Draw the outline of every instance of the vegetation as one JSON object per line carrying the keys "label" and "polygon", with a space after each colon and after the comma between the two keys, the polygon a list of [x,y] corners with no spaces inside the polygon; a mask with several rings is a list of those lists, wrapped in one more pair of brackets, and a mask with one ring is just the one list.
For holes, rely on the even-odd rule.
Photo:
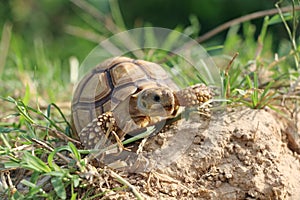
{"label": "vegetation", "polygon": [[[0,45],[1,52],[0,57],[0,103],[0,199],[31,199],[35,198],[56,199],[93,199],[104,196],[107,192],[130,189],[137,199],[142,199],[141,195],[125,180],[113,171],[105,167],[97,169],[92,166],[87,155],[89,151],[81,149],[78,141],[72,138],[69,121],[71,95],[74,82],[71,83],[69,63],[69,59],[83,61],[84,57],[96,43],[117,33],[127,28],[118,2],[113,0],[103,6],[103,11],[95,8],[95,1],[71,0],[73,7],[77,14],[73,24],[60,24],[61,29],[74,37],[49,45],[53,38],[48,41],[33,34],[32,41],[33,45],[23,40],[22,34],[15,34],[13,26],[8,20],[3,23]],[[300,38],[298,25],[300,5],[299,1],[293,0],[288,2],[280,1],[275,4],[276,14],[263,13],[264,19],[261,25],[253,24],[250,15],[229,27],[225,39],[220,42],[220,37],[213,41],[213,33],[202,43],[215,60],[220,69],[223,87],[222,100],[226,100],[225,104],[230,107],[239,106],[245,106],[257,109],[268,107],[274,109],[288,119],[296,109],[299,103],[299,88]],[[158,51],[145,51],[145,58],[165,64],[171,64],[180,70],[180,59],[173,57],[168,52]],[[191,16],[189,26],[179,26],[173,29],[185,33],[199,40],[199,22],[196,17]],[[56,12],[68,19],[70,10],[62,10],[68,1],[45,3],[41,4],[46,7],[47,12]],[[22,8],[32,11],[29,4],[20,4],[21,1],[13,1],[15,12]],[[279,38],[274,30],[278,30],[279,26],[283,27],[286,37]],[[47,19],[44,25],[51,29],[51,23],[59,23],[54,19]],[[198,82],[202,78],[196,77],[190,83]],[[101,182],[108,177],[112,178],[109,183]],[[292,9],[284,10],[283,5],[290,5]],[[99,188],[93,186],[96,181],[102,184]],[[176,42],[176,37],[167,41],[171,44]],[[288,112],[282,111],[282,107],[289,107]],[[52,29],[53,35],[62,33]],[[291,100],[288,105],[284,105],[286,99]],[[162,58],[168,58],[167,62]],[[51,46],[51,50],[46,49]]]}

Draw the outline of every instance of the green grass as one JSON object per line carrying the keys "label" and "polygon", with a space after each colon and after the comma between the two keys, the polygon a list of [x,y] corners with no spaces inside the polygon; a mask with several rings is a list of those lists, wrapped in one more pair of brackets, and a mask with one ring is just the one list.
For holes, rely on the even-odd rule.
{"label": "green grass", "polygon": [[[0,57],[1,94],[0,115],[0,183],[0,198],[19,199],[76,199],[80,198],[87,199],[102,197],[107,193],[122,190],[132,191],[137,199],[141,199],[141,195],[129,183],[113,172],[106,168],[95,169],[87,161],[86,156],[89,152],[81,148],[77,141],[71,138],[69,119],[70,113],[70,103],[73,85],[70,81],[69,75],[70,69],[60,67],[67,65],[58,58],[52,58],[44,46],[44,42],[36,38],[29,52],[19,35],[15,35],[7,23],[3,29],[2,38],[11,38],[9,43],[3,39],[0,45],[6,54]],[[228,107],[243,106],[258,109],[269,107],[276,110],[282,106],[282,99],[287,96],[293,97],[296,93],[295,86],[299,81],[300,36],[296,33],[299,17],[299,12],[280,13],[280,4],[277,4],[279,14],[265,18],[261,27],[256,27],[249,20],[229,28],[225,42],[210,47],[209,43],[203,45],[219,58],[220,76],[222,77],[224,90],[222,97]],[[106,24],[104,29],[90,30],[92,29],[73,30],[72,34],[87,40],[86,33],[100,38],[104,38],[114,34],[120,30],[125,30],[125,26],[116,1],[111,1],[113,8],[111,17],[113,24]],[[166,52],[158,51],[145,51],[145,58],[159,62],[166,58],[162,65],[171,65],[181,74],[184,61],[177,57],[173,57]],[[186,70],[186,75],[176,79],[177,83],[183,86],[196,83],[204,79],[192,70]],[[268,31],[278,25],[285,26],[289,39],[280,40],[275,48],[273,45],[274,36]],[[191,26],[184,29],[177,28],[195,37],[199,31],[195,19],[191,17]],[[114,179],[113,188],[99,190],[94,184],[103,182],[104,178]],[[89,20],[89,24],[97,24],[92,11],[84,7],[79,7],[85,11],[84,18]],[[259,38],[255,36],[255,29],[260,29]],[[169,44],[176,42],[176,38],[170,37]],[[239,55],[232,60],[237,51]],[[293,1],[293,5],[300,5]],[[240,30],[244,34],[237,34]],[[294,103],[298,105],[296,97]],[[94,177],[94,182],[89,178]],[[166,67],[167,71],[172,69]]]}

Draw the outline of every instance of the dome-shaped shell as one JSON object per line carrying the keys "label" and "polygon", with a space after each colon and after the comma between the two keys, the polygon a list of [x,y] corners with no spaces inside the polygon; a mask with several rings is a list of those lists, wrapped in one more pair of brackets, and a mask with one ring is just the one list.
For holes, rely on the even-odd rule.
{"label": "dome-shaped shell", "polygon": [[179,90],[178,86],[171,80],[165,70],[157,64],[141,60],[135,60],[125,57],[117,57],[108,60],[97,66],[90,72],[84,76],[78,84],[75,90],[72,102],[72,122],[74,131],[78,133],[94,119],[103,113],[110,111],[114,113],[117,123],[121,129],[125,127],[125,123],[134,123],[130,120],[129,107],[134,107],[137,105],[129,105],[129,98],[134,94],[146,88],[156,86],[163,87],[167,87],[175,91]]}

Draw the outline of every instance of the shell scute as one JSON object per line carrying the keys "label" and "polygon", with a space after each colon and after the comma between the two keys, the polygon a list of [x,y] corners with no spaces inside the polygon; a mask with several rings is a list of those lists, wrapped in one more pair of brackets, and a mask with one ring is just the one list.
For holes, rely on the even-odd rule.
{"label": "shell scute", "polygon": [[125,62],[126,63],[121,63],[114,67],[110,71],[114,86],[119,86],[125,84],[132,83],[139,80],[144,79],[148,78],[147,77],[144,71],[138,66],[133,63]]}
{"label": "shell scute", "polygon": [[155,63],[150,62],[141,60],[134,61],[137,65],[142,67],[151,79],[156,80],[164,80],[169,78],[169,77],[165,70],[159,65]]}

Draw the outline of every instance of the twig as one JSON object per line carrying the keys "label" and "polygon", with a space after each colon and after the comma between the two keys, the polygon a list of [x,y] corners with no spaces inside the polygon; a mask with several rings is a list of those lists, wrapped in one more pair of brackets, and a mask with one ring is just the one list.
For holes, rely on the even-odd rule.
{"label": "twig", "polygon": [[129,187],[131,191],[132,191],[138,200],[142,200],[144,199],[141,194],[137,191],[135,187],[119,175],[111,170],[110,171],[111,175],[115,178],[118,180],[117,181]]}
{"label": "twig", "polygon": [[240,53],[236,52],[228,64],[225,71],[225,76],[228,76],[228,74],[233,62],[239,54]]}
{"label": "twig", "polygon": [[[41,141],[34,138],[31,139],[31,140],[40,145],[43,146],[43,147],[51,152],[55,150],[54,149],[44,142]],[[57,151],[57,155],[63,160],[67,163],[70,163],[70,159],[66,157],[62,154],[58,152]]]}
{"label": "twig", "polygon": [[228,82],[226,90],[226,96],[229,97],[230,93],[230,86],[229,77],[228,79],[229,75],[229,71],[231,67],[233,62],[239,54],[240,53],[236,52],[228,64],[225,70],[225,78],[227,78],[228,80]]}
{"label": "twig", "polygon": [[[259,18],[270,15],[274,15],[278,13],[278,9],[276,7],[275,9],[265,10],[252,13],[229,21],[219,26],[218,26],[210,31],[209,31],[203,35],[197,38],[196,41],[200,43],[206,40],[223,31],[229,28],[234,25],[239,24],[243,22]],[[293,8],[293,7],[288,6],[290,7],[285,7],[281,8],[281,12],[283,13],[288,12],[293,10]],[[294,9],[298,11],[299,9],[300,11],[300,6],[296,6]]]}
{"label": "twig", "polygon": [[[237,18],[236,18],[218,26],[215,28],[207,32],[196,39],[197,42],[200,43],[211,38],[212,37],[225,30],[229,28],[234,25],[239,24],[243,22],[259,18],[264,17],[270,15],[274,15],[278,13],[278,10],[276,9],[271,9],[269,10],[265,10],[256,12]],[[188,49],[192,46],[194,45],[194,41],[190,41],[192,42],[188,42],[182,47],[179,48],[183,49]],[[288,12],[293,10],[293,7],[284,7],[280,9],[282,13]],[[295,8],[294,6],[294,10],[300,10],[300,6],[296,6]],[[170,57],[172,57],[176,55],[176,54],[169,53]],[[166,59],[165,57],[163,60]]]}
{"label": "twig", "polygon": [[51,131],[49,132],[53,134],[49,134],[51,135],[58,138],[63,140],[65,141],[69,141],[77,144],[81,144],[80,142],[70,137],[69,137],[60,131],[47,127],[40,125],[36,124],[32,124],[32,126],[33,126],[40,129],[44,131]]}

